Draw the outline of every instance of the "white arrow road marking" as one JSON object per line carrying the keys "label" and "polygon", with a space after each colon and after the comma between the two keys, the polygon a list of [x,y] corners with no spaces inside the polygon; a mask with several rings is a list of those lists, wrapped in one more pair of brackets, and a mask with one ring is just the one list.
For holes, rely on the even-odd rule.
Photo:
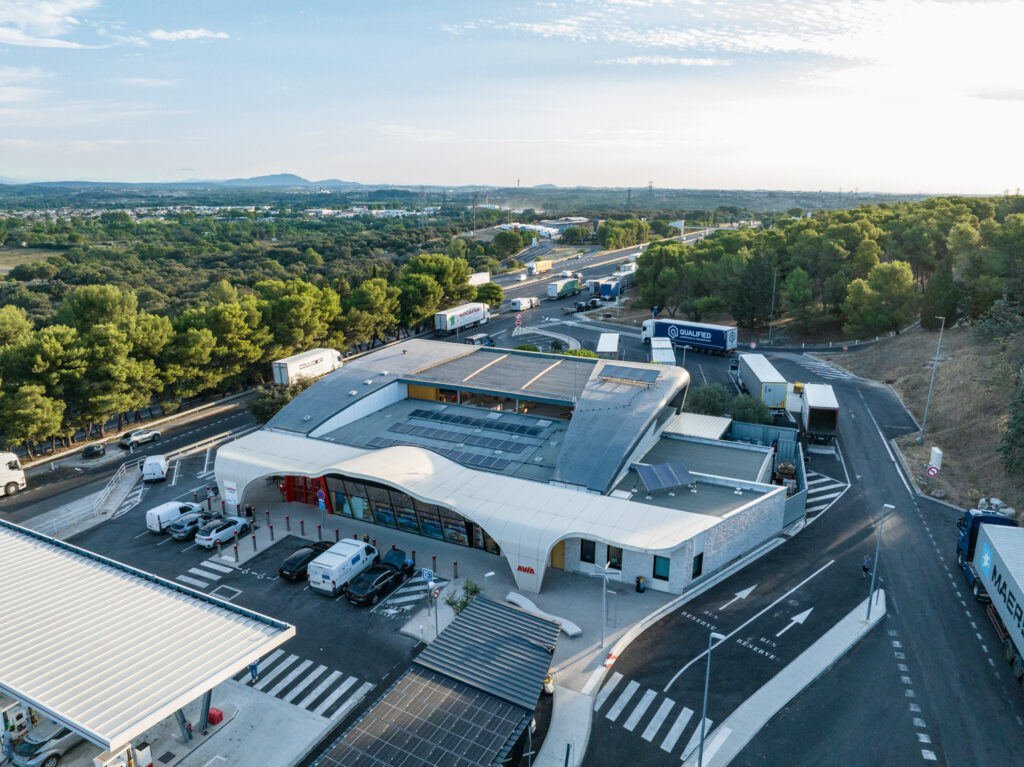
{"label": "white arrow road marking", "polygon": [[747,598],[757,586],[757,583],[755,585],[735,593],[733,598],[719,608],[719,611],[724,610],[738,600]]}
{"label": "white arrow road marking", "polygon": [[809,609],[792,617],[790,623],[778,632],[775,636],[779,637],[795,625],[798,624],[803,624],[814,608],[809,608]]}
{"label": "white arrow road marking", "polygon": [[[834,558],[824,565],[777,599],[743,623],[714,645],[712,649],[728,640],[748,625],[782,601],[786,599],[793,593],[831,566],[835,562]],[[671,686],[687,669],[706,655],[710,650],[704,650],[681,668],[662,689],[666,693]]]}

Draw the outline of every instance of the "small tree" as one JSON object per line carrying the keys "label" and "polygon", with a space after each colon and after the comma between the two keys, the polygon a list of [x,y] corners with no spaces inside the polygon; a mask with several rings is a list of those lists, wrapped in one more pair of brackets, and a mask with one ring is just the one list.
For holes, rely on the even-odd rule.
{"label": "small tree", "polygon": [[452,609],[456,615],[460,614],[481,591],[480,587],[474,581],[467,579],[463,584],[461,590],[457,590],[447,594],[444,599],[444,603]]}
{"label": "small tree", "polygon": [[727,389],[721,384],[705,384],[695,389],[687,398],[686,410],[690,412],[715,416],[720,416],[724,414],[729,400]]}
{"label": "small tree", "polygon": [[262,423],[269,421],[276,413],[313,383],[312,379],[301,378],[294,383],[285,387],[274,387],[264,386],[259,388],[257,395],[250,401],[248,406],[250,411],[256,419]]}
{"label": "small tree", "polygon": [[538,352],[541,350],[537,346],[530,344],[522,344],[515,347],[514,346],[514,350],[518,350],[532,352]]}
{"label": "small tree", "polygon": [[559,352],[564,356],[570,356],[588,358],[597,358],[598,356],[595,351],[580,348],[582,349],[570,349]]}
{"label": "small tree", "polygon": [[476,300],[487,304],[492,308],[499,306],[504,300],[504,293],[502,287],[495,283],[489,282],[477,287]]}
{"label": "small tree", "polygon": [[551,343],[551,350],[555,352],[559,352],[563,350],[564,344],[558,339],[554,339]]}
{"label": "small tree", "polygon": [[731,414],[734,420],[744,422],[759,424],[770,424],[774,421],[770,410],[762,401],[747,394],[739,394],[734,397],[731,404]]}

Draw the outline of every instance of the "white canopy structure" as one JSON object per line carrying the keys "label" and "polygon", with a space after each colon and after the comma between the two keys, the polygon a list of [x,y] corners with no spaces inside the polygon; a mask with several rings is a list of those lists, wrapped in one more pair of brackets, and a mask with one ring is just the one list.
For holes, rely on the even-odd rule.
{"label": "white canopy structure", "polygon": [[295,635],[293,626],[198,593],[92,553],[11,524],[0,523],[0,690],[26,703],[108,751],[119,748]]}

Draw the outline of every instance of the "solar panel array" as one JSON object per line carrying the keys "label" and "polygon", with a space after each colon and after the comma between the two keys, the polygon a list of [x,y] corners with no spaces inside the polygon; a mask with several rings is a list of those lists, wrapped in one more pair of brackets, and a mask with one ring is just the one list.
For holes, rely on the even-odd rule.
{"label": "solar panel array", "polygon": [[543,429],[510,422],[493,420],[437,411],[417,409],[411,413],[410,417],[483,429],[533,437],[538,437],[543,433]]}
{"label": "solar panel array", "polygon": [[637,465],[636,470],[645,488],[649,491],[674,488],[692,484],[696,481],[681,461],[653,465]]}
{"label": "solar panel array", "polygon": [[618,365],[605,365],[599,373],[599,377],[603,379],[611,379],[642,384],[653,384],[657,379],[660,371],[642,368],[635,368]]}
{"label": "solar panel array", "polygon": [[376,448],[386,448],[400,445],[418,447],[430,450],[461,464],[500,471],[505,470],[512,462],[495,456],[486,456],[456,449],[427,446],[410,442],[381,437],[374,437],[368,442],[369,446]]}
{"label": "solar panel array", "polygon": [[465,434],[451,430],[400,423],[391,426],[389,430],[393,432],[408,434],[431,439],[461,443],[485,448],[517,453],[521,452],[526,446],[522,443],[496,438],[473,434]]}
{"label": "solar panel array", "polygon": [[395,686],[364,715],[341,740],[319,759],[321,767],[484,767],[500,762],[532,716],[525,710],[431,671],[412,668]]}

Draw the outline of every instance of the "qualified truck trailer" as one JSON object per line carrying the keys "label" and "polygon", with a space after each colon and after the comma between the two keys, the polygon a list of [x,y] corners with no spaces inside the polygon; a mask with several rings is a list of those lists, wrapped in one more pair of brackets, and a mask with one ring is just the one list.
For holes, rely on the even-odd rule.
{"label": "qualified truck trailer", "polygon": [[581,288],[580,281],[575,278],[568,278],[555,281],[547,285],[547,298],[554,300],[561,299],[566,297],[579,295]]}
{"label": "qualified truck trailer", "polygon": [[838,432],[838,403],[832,386],[823,384],[805,384],[803,388],[801,412],[802,429],[808,440],[814,442],[828,443],[834,440]]}
{"label": "qualified truck trailer", "polygon": [[740,383],[744,390],[752,396],[760,400],[773,411],[785,410],[788,389],[786,380],[762,354],[739,354],[738,375]]}
{"label": "qualified truck trailer", "polygon": [[548,260],[538,260],[527,264],[526,269],[527,275],[531,276],[535,276],[544,272],[551,270],[552,266],[552,261]]}
{"label": "qualified truck trailer", "polygon": [[287,386],[303,378],[313,379],[318,378],[341,367],[343,362],[341,353],[336,350],[328,348],[317,348],[272,362],[273,381],[276,385]]}
{"label": "qualified truck trailer", "polygon": [[996,630],[1003,647],[1003,655],[1018,682],[1024,679],[1024,532],[1013,517],[1001,512],[972,509],[965,513],[958,523],[957,559],[977,600],[991,603],[986,611]]}
{"label": "qualified truck trailer", "polygon": [[643,322],[641,334],[641,340],[645,343],[650,343],[652,338],[666,338],[676,345],[687,345],[700,352],[724,355],[733,353],[737,346],[737,328],[729,326],[665,319],[651,319]]}
{"label": "qualified truck trailer", "polygon": [[434,325],[436,333],[446,335],[467,328],[485,324],[490,318],[489,307],[484,303],[468,303],[456,307],[438,312],[434,316]]}

